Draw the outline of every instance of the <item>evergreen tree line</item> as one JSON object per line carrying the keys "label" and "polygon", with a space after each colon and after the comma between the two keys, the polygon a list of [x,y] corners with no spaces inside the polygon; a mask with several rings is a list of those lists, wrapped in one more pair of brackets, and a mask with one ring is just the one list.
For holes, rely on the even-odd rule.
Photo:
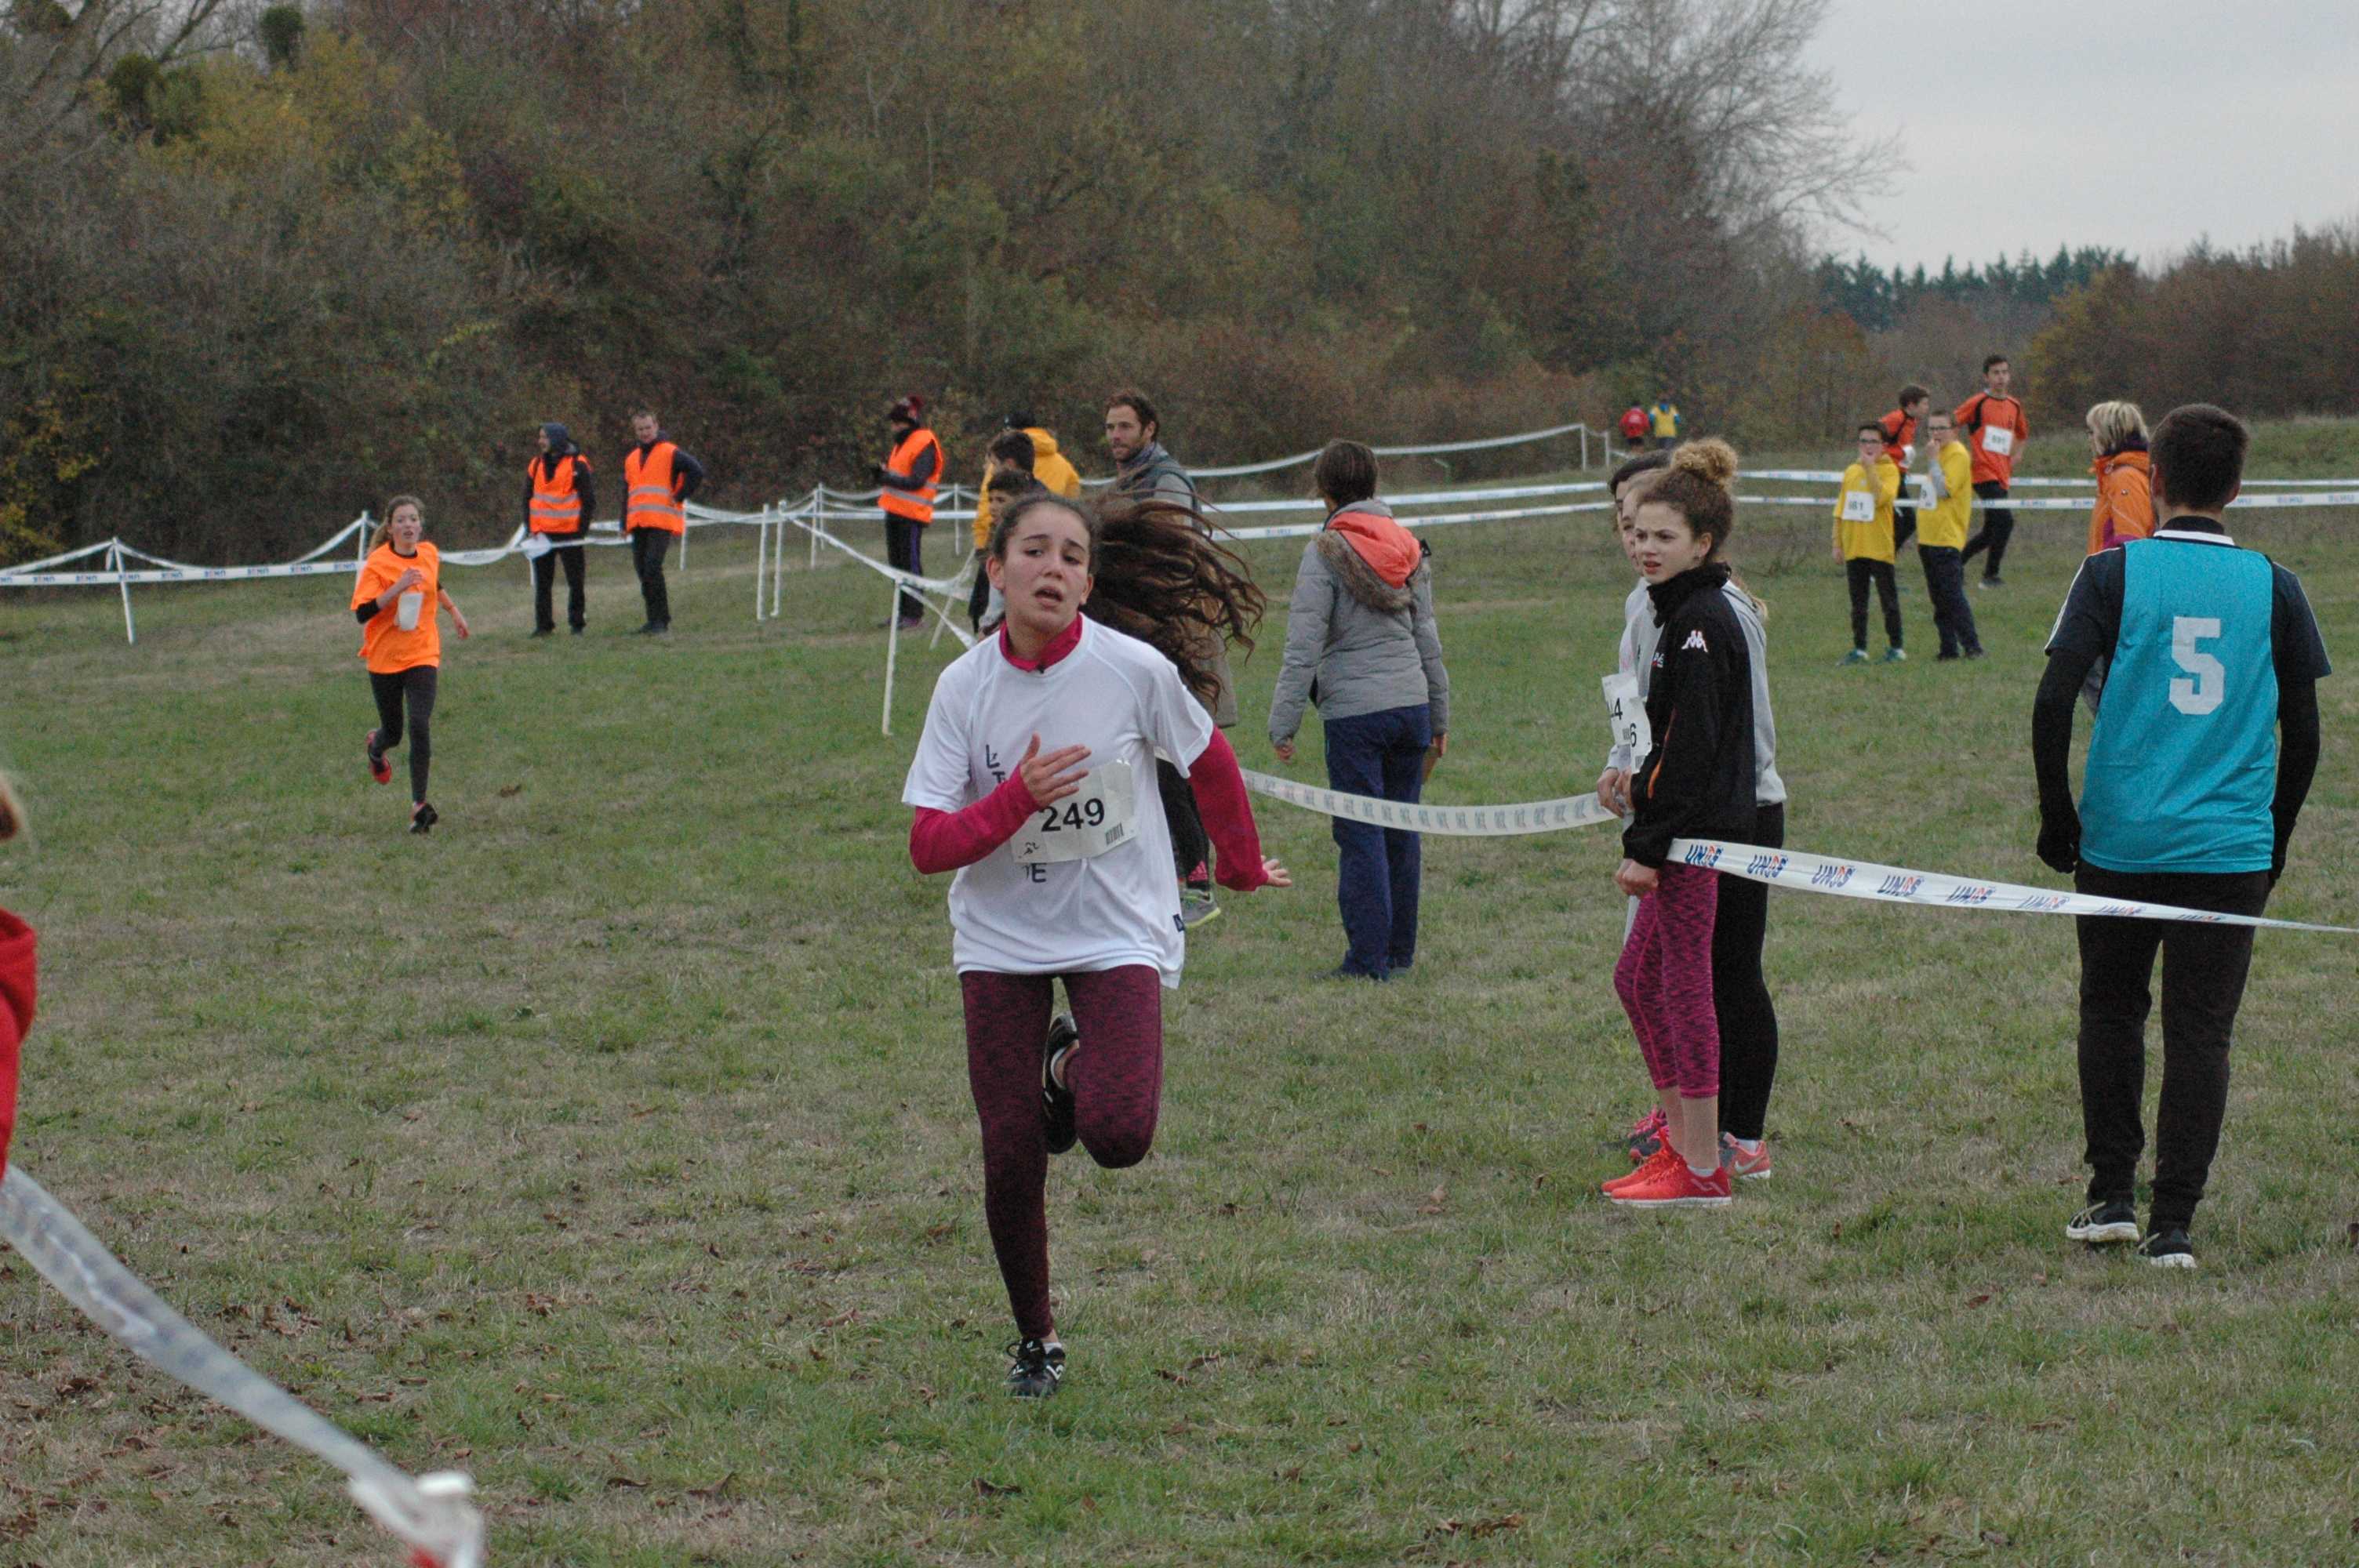
{"label": "evergreen tree line", "polygon": [[1957,266],[1954,257],[1946,258],[1939,273],[1930,273],[1921,262],[1912,269],[1896,265],[1886,272],[1862,255],[1847,263],[1832,255],[1821,256],[1814,272],[1820,300],[1829,309],[1842,311],[1865,330],[1882,332],[1899,328],[1920,301],[1933,299],[1971,308],[2006,305],[2049,308],[2068,292],[2085,287],[2103,273],[2136,265],[2125,253],[2101,246],[2060,247],[2045,264],[2027,251],[2013,262],[2002,255],[1983,265]]}
{"label": "evergreen tree line", "polygon": [[1262,457],[1346,433],[1376,441],[1464,438],[1589,416],[1668,389],[1712,427],[1761,441],[1816,432],[1817,409],[1855,403],[1829,384],[1869,370],[1854,333],[1814,297],[1805,232],[1851,213],[1863,158],[1801,59],[1825,0],[349,0],[263,8],[236,0],[0,0],[0,198],[17,217],[0,235],[0,561],[114,535],[201,562],[282,555],[398,489],[424,493],[445,536],[477,542],[511,525],[536,425],[560,419],[610,473],[643,403],[706,462],[724,503],[861,481],[883,449],[887,401],[919,393],[963,472],[1006,410],[1028,407],[1097,470],[1103,395],[1136,384],[1159,402],[1172,447],[1199,464]]}

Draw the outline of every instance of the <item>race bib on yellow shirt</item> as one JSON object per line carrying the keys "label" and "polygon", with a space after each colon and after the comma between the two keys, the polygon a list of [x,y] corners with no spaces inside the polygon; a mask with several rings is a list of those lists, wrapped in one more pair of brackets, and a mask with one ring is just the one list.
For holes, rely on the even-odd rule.
{"label": "race bib on yellow shirt", "polygon": [[1128,841],[1136,835],[1134,805],[1134,773],[1128,763],[1116,762],[1090,771],[1080,783],[1076,793],[1047,806],[1035,807],[1023,828],[1009,841],[1009,851],[1018,863],[1059,862],[1094,857]]}
{"label": "race bib on yellow shirt", "polygon": [[2015,434],[2012,428],[1995,425],[1986,425],[1983,429],[1982,444],[1984,450],[1992,455],[2004,456],[2011,454]]}
{"label": "race bib on yellow shirt", "polygon": [[1842,517],[1844,522],[1867,523],[1874,521],[1875,514],[1875,496],[1867,491],[1854,490],[1844,492]]}

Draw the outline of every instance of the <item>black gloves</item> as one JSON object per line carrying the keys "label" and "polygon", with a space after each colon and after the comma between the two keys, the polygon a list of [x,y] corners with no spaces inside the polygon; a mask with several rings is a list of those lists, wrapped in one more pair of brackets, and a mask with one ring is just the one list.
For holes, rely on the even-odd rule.
{"label": "black gloves", "polygon": [[2080,863],[2081,824],[2076,810],[2068,805],[2060,810],[2043,809],[2036,852],[2041,861],[2059,873],[2069,874],[2076,871]]}

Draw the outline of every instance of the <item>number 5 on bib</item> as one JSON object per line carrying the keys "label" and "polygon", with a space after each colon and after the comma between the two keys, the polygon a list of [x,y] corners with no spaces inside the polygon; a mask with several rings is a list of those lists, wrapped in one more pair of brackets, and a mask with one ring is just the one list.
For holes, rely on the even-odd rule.
{"label": "number 5 on bib", "polygon": [[1092,858],[1129,841],[1136,836],[1134,805],[1135,784],[1133,771],[1127,762],[1115,762],[1093,770],[1081,780],[1075,793],[1047,806],[1035,806],[1022,829],[1008,842],[1009,852],[1018,863],[1055,862]]}

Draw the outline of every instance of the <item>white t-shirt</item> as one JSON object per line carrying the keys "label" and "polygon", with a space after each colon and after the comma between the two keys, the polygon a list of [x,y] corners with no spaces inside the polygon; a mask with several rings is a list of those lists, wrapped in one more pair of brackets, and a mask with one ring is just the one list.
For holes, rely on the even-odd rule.
{"label": "white t-shirt", "polygon": [[954,874],[948,895],[955,969],[1018,974],[1091,972],[1134,964],[1153,965],[1167,987],[1177,987],[1185,954],[1171,841],[1156,780],[1156,752],[1177,760],[1183,774],[1212,741],[1212,719],[1184,686],[1175,666],[1151,645],[1085,619],[1079,644],[1043,672],[1023,671],[1007,661],[995,636],[980,643],[944,670],[938,680],[901,799],[908,806],[954,813],[985,797],[1014,772],[1036,731],[1044,752],[1077,743],[1090,749],[1084,768],[1130,767],[1136,833],[1094,857],[1025,863],[1015,853],[1049,808],[1037,808],[1013,840]]}

